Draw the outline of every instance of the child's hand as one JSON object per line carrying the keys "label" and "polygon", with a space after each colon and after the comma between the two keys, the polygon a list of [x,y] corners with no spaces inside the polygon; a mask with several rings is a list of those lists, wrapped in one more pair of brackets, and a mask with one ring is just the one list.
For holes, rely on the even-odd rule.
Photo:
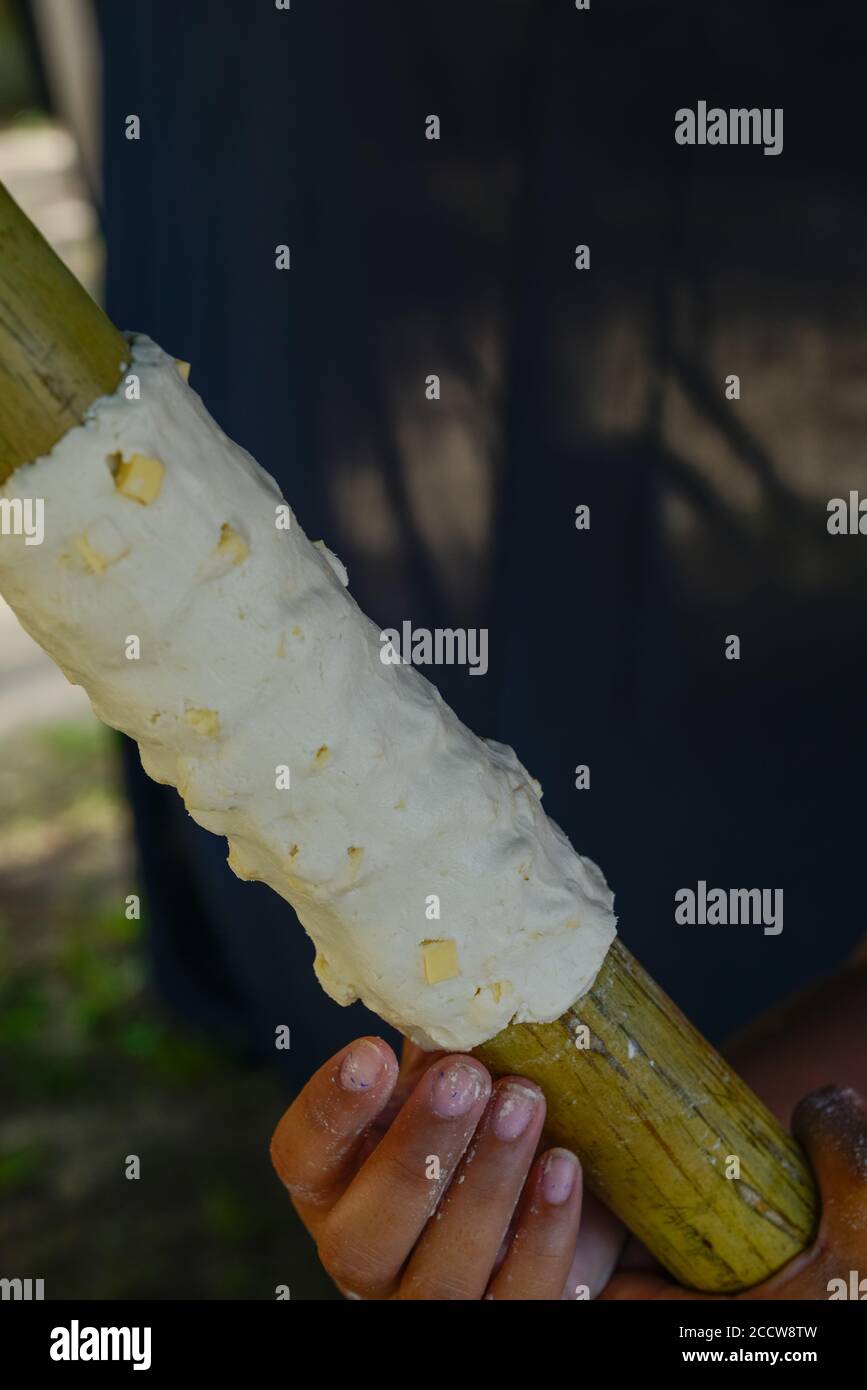
{"label": "child's hand", "polygon": [[[383,1040],[364,1037],[341,1051],[317,1072],[278,1124],[271,1145],[272,1160],[300,1215],[316,1241],[323,1264],[343,1292],[368,1299],[558,1299],[571,1296],[580,1273],[573,1264],[582,1204],[581,1168],[575,1156],[562,1149],[550,1150],[534,1160],[546,1109],[538,1087],[519,1078],[504,1078],[493,1085],[485,1068],[473,1057],[423,1053],[407,1047],[399,1078],[397,1059]],[[589,1221],[592,1248],[584,1249],[580,1265],[601,1286],[615,1261],[623,1239],[612,1218]]]}
{"label": "child's hand", "polygon": [[[555,1148],[533,1161],[545,1114],[544,1098],[534,1084],[513,1076],[493,1084],[483,1066],[471,1057],[424,1053],[407,1045],[400,1074],[393,1052],[382,1040],[367,1037],[344,1049],[317,1072],[279,1123],[271,1144],[274,1165],[317,1244],[325,1267],[345,1293],[364,1298],[429,1299],[556,1299],[575,1297],[577,1286],[613,1299],[709,1298],[672,1284],[645,1254],[627,1255],[615,1277],[608,1283],[623,1248],[624,1230],[601,1204],[588,1195],[579,1237],[582,1202],[580,1165],[571,1153]],[[823,1219],[815,1244],[766,1283],[739,1296],[752,1299],[827,1299],[837,1280],[867,1266],[867,1106],[854,1092],[829,1088],[808,1097],[797,1107],[793,1127],[813,1164],[822,1199]]]}

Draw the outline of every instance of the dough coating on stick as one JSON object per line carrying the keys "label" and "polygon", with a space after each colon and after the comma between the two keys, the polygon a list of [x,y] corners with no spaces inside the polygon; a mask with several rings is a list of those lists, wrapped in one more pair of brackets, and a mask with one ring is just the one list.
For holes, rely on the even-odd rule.
{"label": "dough coating on stick", "polygon": [[[597,867],[577,854],[542,808],[533,781],[510,748],[480,739],[463,726],[430,683],[409,666],[382,663],[380,634],[344,588],[345,572],[328,550],[310,543],[292,515],[289,530],[276,525],[284,502],[273,479],[219,429],[169,357],[147,338],[133,338],[131,370],[140,378],[140,399],[127,400],[123,386],[94,405],[85,424],[70,431],[49,455],[13,473],[0,496],[45,499],[45,540],[37,547],[14,535],[0,538],[0,589],[25,627],[74,681],[84,687],[99,718],[137,741],[146,773],[177,788],[196,822],[229,840],[229,864],[241,878],[263,880],[292,905],[316,946],[316,973],[326,992],[343,1005],[359,999],[422,1046],[468,1050],[512,1021],[552,1021],[591,986],[614,934],[613,897]],[[125,655],[130,634],[140,638],[140,659]],[[440,918],[426,915],[435,894]]]}

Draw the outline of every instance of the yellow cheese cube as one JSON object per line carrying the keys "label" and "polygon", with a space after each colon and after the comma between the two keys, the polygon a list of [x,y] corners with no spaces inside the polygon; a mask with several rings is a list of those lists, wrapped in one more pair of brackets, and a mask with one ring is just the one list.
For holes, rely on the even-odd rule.
{"label": "yellow cheese cube", "polygon": [[161,490],[166,470],[162,462],[157,458],[135,453],[128,459],[121,459],[114,471],[115,488],[123,495],[143,505],[148,505],[155,501]]}
{"label": "yellow cheese cube", "polygon": [[426,940],[421,943],[425,977],[427,984],[436,984],[460,975],[456,941],[452,939]]}

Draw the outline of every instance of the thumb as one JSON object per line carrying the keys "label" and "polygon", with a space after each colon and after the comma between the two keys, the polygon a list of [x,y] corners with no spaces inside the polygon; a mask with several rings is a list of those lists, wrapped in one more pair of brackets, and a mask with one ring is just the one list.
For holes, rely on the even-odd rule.
{"label": "thumb", "polygon": [[792,1124],[793,1132],[806,1150],[824,1198],[823,1207],[824,1222],[838,1235],[849,1235],[859,1225],[862,1232],[867,1228],[867,1210],[865,1204],[867,1181],[867,1107],[863,1098],[854,1089],[826,1086],[805,1097],[795,1109]]}
{"label": "thumb", "polygon": [[821,1202],[819,1230],[811,1247],[793,1260],[768,1283],[747,1296],[805,1299],[828,1299],[830,1280],[842,1278],[848,1287],[851,1271],[867,1271],[867,1105],[855,1090],[826,1086],[811,1093],[798,1103],[793,1116],[792,1131],[804,1147],[817,1181]]}

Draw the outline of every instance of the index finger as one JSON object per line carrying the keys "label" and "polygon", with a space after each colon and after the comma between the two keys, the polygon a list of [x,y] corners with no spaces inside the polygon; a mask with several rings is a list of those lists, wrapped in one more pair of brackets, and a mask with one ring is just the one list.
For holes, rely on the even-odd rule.
{"label": "index finger", "polygon": [[352,1178],[368,1128],[388,1103],[398,1076],[398,1064],[392,1049],[380,1038],[368,1037],[357,1040],[337,1053],[317,1071],[279,1121],[271,1141],[270,1152],[274,1168],[290,1194],[302,1220],[313,1234]]}

